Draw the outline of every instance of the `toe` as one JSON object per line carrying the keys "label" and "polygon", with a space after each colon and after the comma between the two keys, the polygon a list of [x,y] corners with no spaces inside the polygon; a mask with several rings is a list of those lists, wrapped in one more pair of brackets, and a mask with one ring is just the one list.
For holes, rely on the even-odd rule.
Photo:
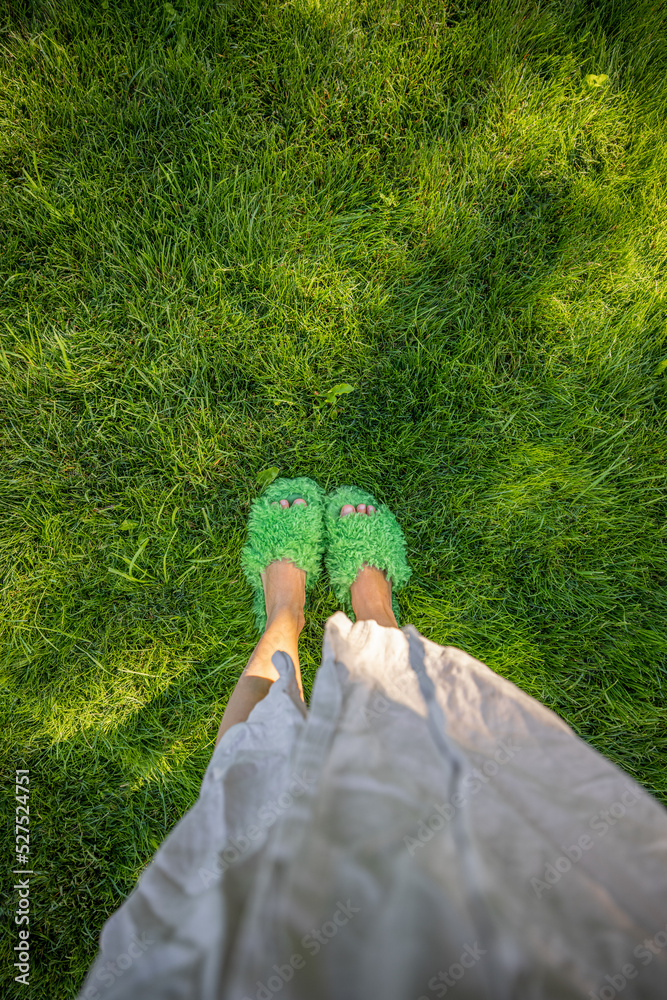
{"label": "toe", "polygon": [[376,509],[373,505],[368,505],[366,508],[366,513],[369,514],[374,514]]}
{"label": "toe", "polygon": [[341,509],[340,514],[343,516],[356,512],[354,506],[350,504],[345,504]]}
{"label": "toe", "polygon": [[285,509],[290,507],[288,499],[282,498],[279,503],[282,508]]}
{"label": "toe", "polygon": [[292,506],[302,505],[305,506],[307,505],[306,501],[302,498],[298,498],[293,501]]}
{"label": "toe", "polygon": [[366,505],[363,503],[359,503],[356,508],[356,512],[361,513],[365,513],[366,511]]}

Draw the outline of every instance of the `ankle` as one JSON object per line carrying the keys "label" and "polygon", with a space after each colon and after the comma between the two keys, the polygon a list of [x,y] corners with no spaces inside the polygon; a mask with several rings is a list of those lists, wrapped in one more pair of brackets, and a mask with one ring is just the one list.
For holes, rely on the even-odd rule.
{"label": "ankle", "polygon": [[374,614],[370,613],[362,615],[357,615],[355,614],[357,621],[370,620],[374,621],[379,625],[383,627],[394,628],[399,628],[395,617],[392,613],[388,614],[383,612],[379,612]]}
{"label": "ankle", "polygon": [[293,632],[298,636],[305,626],[305,617],[302,603],[285,600],[277,600],[269,606],[267,604],[267,618],[265,631],[270,628],[278,628],[284,631]]}
{"label": "ankle", "polygon": [[364,620],[373,620],[383,627],[398,627],[391,603],[379,599],[375,601],[352,601],[353,609],[357,621]]}

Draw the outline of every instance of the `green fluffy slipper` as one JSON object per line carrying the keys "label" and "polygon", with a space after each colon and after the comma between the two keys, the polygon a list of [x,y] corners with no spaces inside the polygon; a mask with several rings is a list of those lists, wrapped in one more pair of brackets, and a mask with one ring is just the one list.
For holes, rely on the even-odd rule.
{"label": "green fluffy slipper", "polygon": [[[272,482],[262,495],[252,501],[248,522],[248,539],[241,553],[241,566],[253,594],[253,609],[258,630],[263,634],[266,624],[266,609],[264,591],[260,574],[274,560],[288,559],[306,572],[306,597],[323,571],[321,563],[325,545],[323,517],[325,493],[323,489],[310,478],[300,477],[289,479],[280,477]],[[285,498],[291,502],[299,497],[305,500],[307,504],[283,508],[271,505]]]}
{"label": "green fluffy slipper", "polygon": [[[350,587],[363,563],[386,571],[388,579],[392,580],[392,606],[397,622],[400,627],[400,610],[396,595],[407,583],[412,573],[406,558],[406,545],[403,533],[394,515],[386,505],[377,503],[371,494],[355,486],[341,486],[326,498],[324,517],[327,540],[325,563],[337,602],[344,607],[349,617],[356,620],[352,610]],[[374,514],[353,513],[341,517],[340,510],[347,503],[355,507],[361,503],[375,507]]]}

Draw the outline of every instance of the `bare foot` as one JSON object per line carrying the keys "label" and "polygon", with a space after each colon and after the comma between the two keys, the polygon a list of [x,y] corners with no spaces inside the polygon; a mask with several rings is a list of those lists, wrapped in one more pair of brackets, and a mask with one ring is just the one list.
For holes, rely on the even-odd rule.
{"label": "bare foot", "polygon": [[[277,615],[293,617],[297,623],[298,633],[303,629],[305,622],[304,612],[306,572],[295,565],[290,559],[272,561],[261,574],[264,589],[267,618],[267,627]],[[286,509],[290,507],[289,499],[276,500],[272,505]],[[293,501],[292,506],[307,505],[305,500],[298,498]]]}
{"label": "bare foot", "polygon": [[[398,627],[392,608],[392,596],[391,580],[387,579],[386,571],[377,569],[364,563],[360,569],[350,591],[353,609],[357,620],[371,619],[386,627]],[[372,516],[376,513],[375,506],[359,503],[356,508],[348,503],[341,508],[340,516]]]}

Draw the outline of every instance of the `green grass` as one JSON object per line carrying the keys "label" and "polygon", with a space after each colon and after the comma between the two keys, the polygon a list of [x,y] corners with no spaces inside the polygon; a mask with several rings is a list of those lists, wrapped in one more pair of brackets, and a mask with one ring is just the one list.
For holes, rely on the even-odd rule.
{"label": "green grass", "polygon": [[[227,697],[255,642],[249,592],[238,567],[248,511],[262,469],[315,477],[327,490],[347,481],[370,489],[394,510],[406,534],[414,576],[401,597],[402,617],[436,642],[460,646],[557,712],[585,739],[667,803],[665,478],[667,357],[664,292],[667,251],[667,23],[665,3],[600,0],[360,3],[94,0],[0,4],[0,249],[2,756],[10,858],[14,767],[31,768],[33,983],[26,989],[12,982],[13,931],[1,945],[3,997],[72,998],[94,953],[101,924],[129,891],[167,832],[194,801]],[[324,621],[337,608],[324,580],[301,640],[307,691],[319,662]],[[323,397],[340,381],[354,387],[332,407]]]}

